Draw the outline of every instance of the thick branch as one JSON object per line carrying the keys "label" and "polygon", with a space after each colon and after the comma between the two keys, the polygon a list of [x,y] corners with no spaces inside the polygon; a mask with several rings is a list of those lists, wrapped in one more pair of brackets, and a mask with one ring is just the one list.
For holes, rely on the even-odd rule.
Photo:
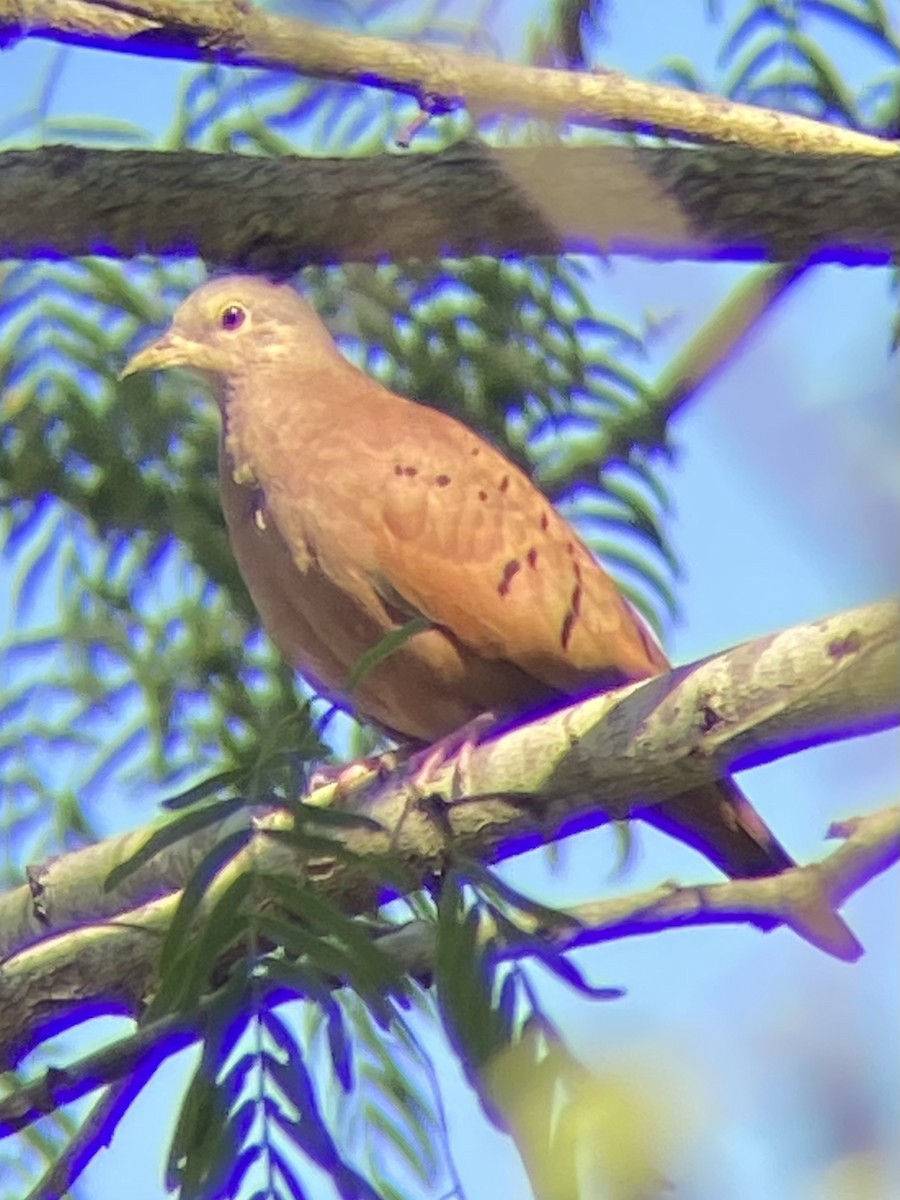
{"label": "thick branch", "polygon": [[[769,760],[807,746],[896,724],[900,609],[888,601],[766,637],[647,682],[588,699],[478,745],[467,759],[465,796],[459,796],[452,762],[429,786],[442,806],[412,802],[401,777],[364,787],[350,799],[384,830],[353,829],[340,838],[359,864],[320,854],[310,860],[265,831],[288,825],[287,815],[277,811],[256,819],[257,836],[219,875],[204,902],[210,907],[235,876],[247,870],[302,875],[347,911],[362,911],[376,901],[378,862],[402,862],[413,890],[454,851],[494,862],[538,843],[627,814],[636,797],[658,801],[738,767]],[[158,879],[186,882],[200,854],[189,839],[161,855],[142,872],[143,899],[130,879],[127,896],[102,890],[108,871],[134,851],[137,834],[59,858],[32,876],[31,886],[8,894],[0,903],[6,957],[0,975],[0,1044],[13,1056],[45,1023],[76,1019],[87,1000],[135,1011],[151,989],[157,950],[178,901],[178,890],[163,895]],[[335,792],[333,785],[309,797],[312,804],[327,804]]]}
{"label": "thick branch", "polygon": [[0,257],[198,254],[211,264],[287,275],[310,263],[521,254],[549,255],[590,250],[671,258],[884,263],[900,256],[900,158],[775,154],[735,147],[711,149],[543,146],[502,150],[468,140],[437,154],[388,154],[356,159],[300,159],[183,152],[112,151],[60,146],[0,152]]}
{"label": "thick branch", "polygon": [[853,152],[889,156],[898,154],[896,144],[804,118],[668,87],[631,80],[615,72],[585,74],[499,62],[479,56],[340,31],[309,22],[268,14],[240,0],[0,0],[0,43],[25,35],[138,54],[292,70],[311,77],[363,84],[410,95],[430,111],[443,111],[463,103],[478,113],[521,113],[559,120],[742,143],[764,149],[834,153]]}
{"label": "thick branch", "polygon": [[[519,926],[545,946],[553,944],[560,951],[673,927],[702,926],[726,922],[744,924],[751,915],[777,917],[795,903],[794,893],[805,886],[803,876],[811,871],[834,904],[840,903],[896,862],[900,853],[900,805],[842,823],[838,835],[848,839],[820,862],[777,877],[689,887],[666,884],[640,893],[563,908],[559,922],[521,913]],[[214,996],[202,1003],[194,1014],[166,1016],[64,1068],[53,1067],[0,1101],[0,1138],[19,1131],[53,1110],[137,1072],[158,1067],[162,1061],[202,1036],[204,1025],[217,1000]],[[381,936],[376,944],[396,961],[400,970],[421,980],[428,980],[434,964],[436,924],[419,919]],[[504,943],[503,932],[484,919],[480,931],[482,943],[490,938],[501,957],[528,957],[532,952],[526,942]]]}

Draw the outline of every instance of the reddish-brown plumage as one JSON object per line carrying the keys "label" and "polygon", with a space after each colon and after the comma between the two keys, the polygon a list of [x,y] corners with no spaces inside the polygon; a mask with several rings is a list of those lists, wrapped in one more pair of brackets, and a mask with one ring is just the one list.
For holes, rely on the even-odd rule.
{"label": "reddish-brown plumage", "polygon": [[[326,695],[353,708],[401,738],[430,743],[487,710],[517,715],[539,704],[658,674],[669,666],[659,646],[575,531],[519,469],[475,433],[445,414],[395,395],[345,361],[316,314],[290,288],[234,276],[204,285],[178,310],[168,334],[137,356],[128,369],[189,364],[215,380],[224,422],[220,464],[222,502],[234,553],[266,629],[288,659]],[[645,809],[641,816],[695,844],[724,871],[735,877],[783,871],[791,861],[736,786],[726,780]],[[432,622],[374,668],[348,699],[347,680],[363,653],[416,614]],[[237,327],[222,315],[238,306],[246,315]]]}

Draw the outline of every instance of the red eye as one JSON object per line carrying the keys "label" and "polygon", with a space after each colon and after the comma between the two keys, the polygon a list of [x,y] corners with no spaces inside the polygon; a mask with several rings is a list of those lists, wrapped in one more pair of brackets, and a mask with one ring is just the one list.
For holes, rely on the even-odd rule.
{"label": "red eye", "polygon": [[222,328],[227,331],[233,331],[239,328],[244,322],[246,315],[244,308],[236,304],[232,304],[225,307],[220,314],[220,323]]}

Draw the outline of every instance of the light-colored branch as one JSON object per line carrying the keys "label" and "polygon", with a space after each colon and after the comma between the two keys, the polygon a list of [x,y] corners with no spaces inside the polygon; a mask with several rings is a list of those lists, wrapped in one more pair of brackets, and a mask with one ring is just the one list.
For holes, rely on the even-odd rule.
{"label": "light-colored branch", "polygon": [[[381,827],[344,830],[339,839],[357,862],[317,852],[312,859],[266,831],[289,827],[288,814],[278,811],[252,817],[257,835],[217,876],[197,914],[200,921],[235,877],[249,870],[301,876],[345,910],[359,913],[376,903],[379,862],[402,865],[412,891],[454,852],[492,862],[548,840],[627,814],[638,797],[661,801],[736,767],[766,761],[807,746],[897,724],[900,641],[900,607],[886,601],[772,635],[641,684],[592,697],[477,745],[466,758],[466,795],[459,795],[457,764],[451,762],[428,784],[435,802],[417,803],[400,776],[363,785],[347,802]],[[152,988],[157,951],[199,852],[190,839],[162,853],[144,869],[145,899],[132,880],[127,899],[103,889],[107,873],[133,851],[141,835],[134,834],[58,859],[32,875],[32,885],[0,898],[0,925],[5,957],[0,973],[0,1041],[11,1062],[45,1022],[75,1021],[87,1001],[136,1012]],[[332,803],[336,789],[332,784],[307,798],[313,806]],[[157,875],[173,890],[162,895]]]}
{"label": "light-colored branch", "polygon": [[898,154],[897,144],[813,120],[665,86],[636,81],[615,72],[588,74],[525,66],[437,48],[352,33],[265,12],[239,0],[0,0],[0,37],[9,40],[25,35],[146,55],[210,61],[238,66],[288,69],[310,77],[362,84],[413,96],[426,110],[439,112],[463,103],[477,113],[517,113],[573,122],[718,141],[790,152]]}
{"label": "light-colored branch", "polygon": [[788,920],[811,875],[835,908],[875,877],[900,860],[900,806],[894,805],[846,823],[846,841],[820,861],[777,876],[697,886],[662,885],[642,893],[580,905],[568,911],[584,925],[580,932],[561,943],[566,949],[668,928],[729,923],[747,924],[754,917]]}
{"label": "light-colored branch", "polygon": [[385,154],[345,159],[92,149],[58,146],[0,152],[0,255],[8,257],[71,257],[99,252],[115,257],[197,253],[206,263],[286,276],[311,263],[449,258],[596,251],[641,255],[658,260],[749,260],[883,264],[900,257],[900,156],[887,160],[868,157],[776,154],[732,147],[531,146],[503,149],[467,139],[435,154]]}
{"label": "light-colored branch", "polygon": [[[479,142],[460,143],[439,154],[388,154],[350,160],[97,150],[60,146],[0,154],[0,256],[80,256],[98,251],[119,256],[196,252],[210,264],[285,275],[311,263],[573,252],[637,253],[656,258],[735,258],[786,262],[884,263],[900,257],[900,216],[895,200],[900,182],[898,145],[758,108],[623,79],[611,73],[596,77],[497,63],[295,23],[233,5],[197,1],[137,5],[77,0],[0,0],[0,35],[21,29],[93,44],[110,44],[150,54],[172,49],[216,56],[247,43],[243,21],[303,30],[283,43],[299,49],[298,67],[336,78],[365,79],[390,87],[389,65],[439,62],[441,80],[464,78],[472,63],[503,97],[507,73],[528,78],[522,93],[539,107],[543,90],[601,89],[615,114],[619,91],[629,98],[625,108],[644,129],[655,111],[668,114],[672,133],[703,115],[697,126],[726,144],[705,148],[548,145],[499,150]],[[266,44],[282,44],[281,34],[269,33]],[[170,21],[169,41],[156,32]]]}
{"label": "light-colored branch", "polygon": [[[562,908],[559,921],[529,913],[519,914],[517,922],[526,938],[511,945],[488,917],[483,917],[478,931],[482,945],[490,939],[501,958],[528,958],[534,952],[526,937],[563,952],[587,945],[675,927],[702,926],[727,922],[744,925],[753,916],[775,919],[790,911],[811,872],[831,902],[837,906],[900,858],[900,806],[894,806],[841,823],[835,834],[847,840],[819,862],[773,878],[684,887],[670,884],[634,894]],[[217,997],[211,996],[193,1014],[167,1016],[67,1066],[54,1067],[0,1100],[0,1137],[9,1136],[60,1107],[139,1071],[142,1078],[148,1063],[154,1067],[202,1036],[207,1014],[215,1009]],[[434,963],[436,924],[417,919],[375,939],[379,948],[393,958],[402,972],[427,982]]]}

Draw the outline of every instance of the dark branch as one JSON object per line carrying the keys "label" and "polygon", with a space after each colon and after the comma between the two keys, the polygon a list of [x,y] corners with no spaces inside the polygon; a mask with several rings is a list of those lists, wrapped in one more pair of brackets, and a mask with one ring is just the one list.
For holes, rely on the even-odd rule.
{"label": "dark branch", "polygon": [[307,264],[495,255],[543,255],[600,250],[666,259],[725,259],[883,264],[900,255],[900,158],[775,154],[734,147],[713,149],[546,146],[503,150],[467,140],[437,154],[389,154],[353,159],[269,158],[193,152],[110,151],[60,146],[0,153],[0,257],[199,255],[211,264],[287,276]]}

